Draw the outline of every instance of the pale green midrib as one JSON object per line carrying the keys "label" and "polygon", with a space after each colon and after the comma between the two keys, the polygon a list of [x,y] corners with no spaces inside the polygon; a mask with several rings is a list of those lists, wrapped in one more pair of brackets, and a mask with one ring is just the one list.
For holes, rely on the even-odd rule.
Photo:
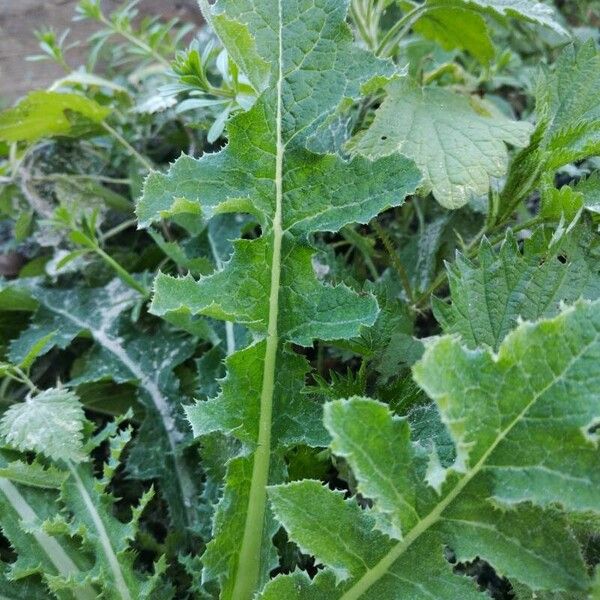
{"label": "pale green midrib", "polygon": [[370,569],[350,588],[337,600],[356,600],[377,581],[386,574],[395,561],[399,559],[418,538],[431,527],[437,523],[445,509],[451,504],[467,485],[481,470],[490,456],[497,447],[506,437],[518,422],[519,423],[536,402],[565,375],[576,361],[588,351],[598,340],[598,333],[590,343],[583,347],[579,353],[573,356],[562,372],[541,389],[525,407],[499,435],[482,456],[473,468],[469,471],[465,475],[442,501],[412,529],[408,533],[404,539],[393,547],[376,565]]}
{"label": "pale green midrib", "polygon": [[[80,571],[73,561],[68,555],[56,539],[42,531],[35,531],[32,534],[38,544],[43,551],[62,577],[66,579],[80,574]],[[13,483],[4,478],[0,478],[0,489],[3,493],[15,511],[24,522],[35,522],[39,520],[35,512]],[[88,585],[83,588],[72,592],[76,600],[94,600],[97,596],[96,592]]]}
{"label": "pale green midrib", "polygon": [[95,329],[88,323],[79,319],[73,314],[46,301],[46,306],[52,311],[63,316],[83,330],[89,331],[95,342],[116,357],[132,374],[149,396],[158,413],[169,444],[178,486],[181,492],[184,511],[189,525],[193,525],[195,520],[194,511],[195,486],[179,454],[177,441],[174,436],[179,434],[179,430],[169,409],[168,400],[162,393],[159,387],[145,371],[142,366],[132,359],[121,344],[100,329]]}
{"label": "pale green midrib", "polygon": [[233,600],[251,600],[256,592],[259,580],[262,554],[261,550],[267,498],[267,489],[270,465],[272,414],[276,360],[279,341],[278,330],[279,306],[279,293],[281,270],[281,251],[283,232],[282,222],[283,218],[283,160],[285,148],[282,137],[283,33],[282,0],[278,0],[278,62],[276,128],[275,187],[275,211],[273,219],[273,248],[269,302],[269,311],[260,406],[259,428],[257,446],[254,456],[251,482],[245,523],[235,581],[232,596]]}
{"label": "pale green midrib", "polygon": [[108,563],[113,576],[117,591],[123,600],[133,600],[128,587],[126,583],[117,557],[111,543],[110,538],[104,524],[93,503],[80,477],[76,466],[69,462],[69,469],[75,481],[76,487],[83,501],[85,506],[91,517],[99,538],[103,551]]}

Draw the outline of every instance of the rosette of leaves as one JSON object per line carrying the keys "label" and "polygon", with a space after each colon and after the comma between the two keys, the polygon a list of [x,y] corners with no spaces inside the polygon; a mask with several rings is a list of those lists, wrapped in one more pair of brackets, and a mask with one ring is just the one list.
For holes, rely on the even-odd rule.
{"label": "rosette of leaves", "polygon": [[432,437],[427,443],[416,437],[408,419],[393,415],[387,405],[361,396],[325,405],[325,424],[332,438],[331,451],[346,460],[352,469],[360,495],[373,501],[368,505],[324,487],[320,481],[305,480],[272,487],[269,495],[277,517],[300,548],[325,566],[312,581],[303,571],[277,577],[267,585],[261,599],[380,599],[415,600],[435,598],[481,599],[489,597],[470,579],[453,571],[449,552],[458,563],[481,558],[512,583],[520,597],[587,598],[593,584],[569,522],[569,517],[588,518],[600,510],[597,425],[600,419],[600,302],[580,301],[551,319],[521,324],[501,342],[497,355],[488,349],[469,350],[456,335],[434,338],[413,370],[415,380],[432,399],[457,451],[451,465],[445,465]]}
{"label": "rosette of leaves", "polygon": [[165,217],[178,215],[178,222],[230,212],[249,212],[261,228],[258,238],[235,240],[233,257],[213,274],[197,280],[158,275],[151,310],[158,315],[204,315],[245,325],[253,333],[255,342],[227,358],[228,373],[219,395],[186,410],[196,436],[220,432],[240,441],[240,453],[229,458],[222,497],[213,520],[213,536],[203,556],[203,581],[219,581],[222,598],[250,599],[264,584],[278,560],[271,539],[278,527],[267,505],[266,486],[285,481],[284,451],[295,444],[323,445],[327,438],[321,423],[321,407],[301,393],[309,363],[293,351],[292,344],[309,347],[314,339],[333,340],[357,337],[361,327],[373,324],[379,310],[372,294],[359,295],[343,285],[333,287],[321,284],[312,270],[310,236],[317,232],[334,232],[350,222],[365,223],[386,208],[399,205],[420,183],[420,175],[413,162],[398,154],[373,161],[360,156],[348,162],[333,154],[318,155],[307,150],[307,141],[314,135],[328,135],[337,110],[395,75],[394,66],[353,45],[351,33],[345,22],[348,2],[336,0],[298,1],[222,1],[203,11],[229,53],[260,95],[251,109],[232,118],[228,125],[229,144],[221,151],[195,159],[183,156],[165,174],[151,173],[136,212],[143,227]]}

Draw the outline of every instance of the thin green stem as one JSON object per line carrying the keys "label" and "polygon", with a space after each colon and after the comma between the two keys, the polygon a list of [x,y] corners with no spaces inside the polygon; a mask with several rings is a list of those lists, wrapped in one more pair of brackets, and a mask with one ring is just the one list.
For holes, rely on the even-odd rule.
{"label": "thin green stem", "polygon": [[385,54],[396,46],[399,41],[410,31],[414,25],[424,14],[430,10],[430,7],[426,5],[419,5],[399,19],[386,33],[375,50],[375,53],[380,56]]}
{"label": "thin green stem", "polygon": [[353,247],[356,247],[360,252],[362,254],[365,265],[374,281],[376,281],[379,277],[379,273],[367,249],[365,249],[363,240],[359,233],[351,226],[346,226],[340,231],[344,238],[352,245],[347,254],[349,256]]}
{"label": "thin green stem", "polygon": [[146,158],[142,155],[119,133],[113,128],[105,121],[102,121],[101,125],[105,130],[125,148],[126,148],[131,155],[141,164],[150,171],[154,169],[153,164]]}
{"label": "thin green stem", "polygon": [[367,46],[371,49],[373,49],[374,45],[373,41],[368,31],[367,25],[364,21],[362,16],[359,12],[354,2],[352,2],[350,10],[352,18],[358,30],[361,37]]}
{"label": "thin green stem", "polygon": [[127,178],[115,178],[101,175],[81,174],[53,173],[52,174],[36,176],[34,175],[30,177],[34,181],[55,181],[65,179],[65,178],[77,180],[89,180],[118,185],[128,185],[131,183],[131,179]]}
{"label": "thin green stem", "polygon": [[398,274],[408,299],[411,304],[414,303],[414,295],[408,274],[398,255],[398,253],[388,233],[380,224],[376,218],[371,223],[371,225],[378,235],[382,242],[388,254],[391,264]]}
{"label": "thin green stem", "polygon": [[137,291],[145,297],[149,295],[148,290],[141,284],[123,267],[101,248],[96,245],[91,249],[102,258],[107,264],[113,268],[121,280],[123,281],[133,289]]}
{"label": "thin green stem", "polygon": [[137,222],[137,219],[129,219],[112,228],[106,232],[100,235],[100,240],[103,242],[120,233],[125,230],[130,228],[136,226]]}
{"label": "thin green stem", "polygon": [[38,393],[39,389],[31,380],[28,376],[20,367],[16,366],[12,366],[11,369],[14,373],[8,373],[8,376],[17,381],[27,386],[32,393]]}
{"label": "thin green stem", "polygon": [[100,20],[116,34],[120,35],[155,59],[160,63],[167,68],[170,68],[170,62],[143,41],[127,31],[116,27],[112,22],[103,15],[101,15]]}

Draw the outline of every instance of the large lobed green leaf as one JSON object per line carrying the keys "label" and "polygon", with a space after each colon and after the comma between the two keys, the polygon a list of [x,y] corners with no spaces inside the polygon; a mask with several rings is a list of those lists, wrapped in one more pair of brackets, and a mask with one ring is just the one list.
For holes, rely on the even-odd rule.
{"label": "large lobed green leaf", "polygon": [[203,557],[205,581],[219,580],[223,598],[250,599],[266,581],[277,560],[271,539],[277,527],[266,503],[266,484],[281,482],[286,477],[281,455],[289,445],[323,443],[325,437],[318,422],[319,406],[301,393],[308,366],[305,359],[291,352],[290,342],[309,347],[315,338],[330,340],[356,337],[364,325],[372,325],[377,315],[377,303],[371,294],[359,295],[342,285],[335,287],[320,284],[313,271],[309,234],[321,231],[336,231],[350,222],[365,223],[386,208],[399,205],[420,183],[420,175],[412,161],[398,154],[373,161],[360,156],[348,162],[333,154],[317,155],[306,149],[312,136],[332,118],[341,103],[358,100],[363,90],[385,82],[395,73],[394,66],[355,46],[346,21],[347,0],[285,1],[220,0],[214,7],[204,6],[204,12],[231,55],[245,71],[256,91],[263,91],[252,108],[229,121],[227,147],[198,159],[182,156],[166,174],[151,173],[136,211],[143,227],[165,216],[187,213],[208,219],[223,212],[247,212],[260,224],[261,234],[257,239],[235,241],[233,257],[213,274],[197,280],[158,275],[151,310],[160,316],[199,314],[244,324],[254,332],[258,341],[228,358],[229,373],[218,397],[188,409],[188,416],[196,434],[224,433],[242,442],[240,454],[230,457],[223,495],[213,521],[213,537]]}
{"label": "large lobed green leaf", "polygon": [[444,207],[454,209],[461,207],[474,197],[486,194],[490,186],[490,179],[505,174],[508,164],[506,142],[519,147],[527,145],[532,128],[531,124],[511,120],[481,100],[462,96],[444,88],[430,87],[422,88],[410,80],[403,80],[389,85],[387,97],[378,110],[371,126],[351,142],[352,152],[378,158],[399,151],[414,159],[423,172],[425,182],[431,189],[436,200]]}
{"label": "large lobed green leaf", "polygon": [[469,579],[454,573],[443,552],[447,547],[459,562],[481,557],[500,574],[534,592],[565,592],[568,597],[581,597],[592,585],[577,545],[563,513],[600,512],[597,428],[600,415],[600,302],[581,301],[552,319],[522,324],[502,341],[498,352],[466,349],[457,337],[445,336],[431,342],[420,362],[414,368],[415,379],[435,402],[458,451],[453,465],[443,468],[436,450],[412,440],[407,420],[391,414],[385,405],[360,397],[329,403],[325,409],[325,423],[332,437],[332,450],[351,465],[361,495],[373,500],[373,508],[360,508],[354,499],[346,500],[313,480],[271,487],[271,500],[277,517],[300,547],[326,566],[311,583],[302,572],[277,578],[266,587],[263,598],[366,599],[485,598]]}

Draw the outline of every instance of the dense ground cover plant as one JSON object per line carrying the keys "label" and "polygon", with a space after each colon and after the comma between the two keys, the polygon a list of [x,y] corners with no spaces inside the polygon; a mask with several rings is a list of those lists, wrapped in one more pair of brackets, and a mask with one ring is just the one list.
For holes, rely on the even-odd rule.
{"label": "dense ground cover plant", "polygon": [[598,425],[600,421],[600,178],[600,57],[594,2],[570,6],[521,0],[223,0],[199,3],[207,25],[198,33],[182,23],[138,18],[134,2],[108,15],[98,0],[81,0],[76,15],[99,23],[84,67],[68,64],[68,37],[40,31],[41,57],[62,64],[66,75],[49,89],[33,92],[0,114],[1,254],[0,307],[0,598],[217,598],[248,599],[595,598],[600,592]]}

